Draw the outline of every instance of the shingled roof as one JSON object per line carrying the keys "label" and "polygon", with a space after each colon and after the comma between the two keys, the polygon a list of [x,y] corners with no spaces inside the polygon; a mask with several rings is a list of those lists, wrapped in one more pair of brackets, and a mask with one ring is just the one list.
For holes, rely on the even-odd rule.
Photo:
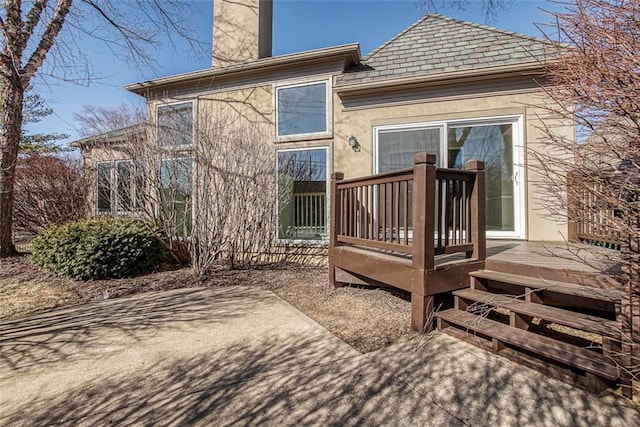
{"label": "shingled roof", "polygon": [[460,72],[543,61],[555,51],[552,44],[540,39],[469,22],[456,20],[442,15],[430,13],[407,29],[363,58],[360,66],[351,68],[344,74],[338,77],[337,86],[346,86],[355,84],[433,75],[451,72]]}

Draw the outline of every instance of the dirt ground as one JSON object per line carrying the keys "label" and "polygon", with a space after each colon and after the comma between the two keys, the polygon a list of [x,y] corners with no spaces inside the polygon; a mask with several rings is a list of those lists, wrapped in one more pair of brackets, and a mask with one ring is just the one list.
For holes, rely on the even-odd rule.
{"label": "dirt ground", "polygon": [[27,256],[0,260],[0,319],[96,300],[119,297],[143,292],[191,287],[204,287],[238,285],[253,286],[272,291],[361,352],[370,352],[394,343],[406,341],[420,336],[410,329],[410,303],[398,296],[383,290],[349,287],[334,289],[328,285],[326,268],[290,265],[248,270],[232,270],[220,269],[206,277],[194,277],[188,269],[176,269],[168,268],[138,278],[81,282],[58,276],[35,267]]}

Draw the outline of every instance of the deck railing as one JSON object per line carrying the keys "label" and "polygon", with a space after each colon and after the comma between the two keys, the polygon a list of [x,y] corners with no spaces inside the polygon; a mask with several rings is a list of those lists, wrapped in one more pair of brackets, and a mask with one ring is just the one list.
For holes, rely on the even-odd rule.
{"label": "deck railing", "polygon": [[477,160],[467,161],[464,170],[435,168],[436,155],[419,152],[415,157],[414,167],[360,178],[344,180],[342,172],[332,174],[331,229],[330,246],[347,244],[372,249],[390,251],[411,256],[414,268],[433,269],[436,255],[464,252],[467,258],[485,259],[485,230],[484,163]]}
{"label": "deck railing", "polygon": [[600,196],[612,190],[603,183],[578,174],[570,174],[568,178],[569,228],[568,240],[573,241],[581,241],[614,247],[619,246],[621,239],[619,227],[616,223],[615,208]]}

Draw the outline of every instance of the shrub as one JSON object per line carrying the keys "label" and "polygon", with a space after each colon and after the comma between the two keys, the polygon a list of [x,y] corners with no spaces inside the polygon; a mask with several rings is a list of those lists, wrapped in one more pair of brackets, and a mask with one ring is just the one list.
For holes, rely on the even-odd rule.
{"label": "shrub", "polygon": [[33,241],[33,261],[36,265],[53,271],[58,274],[82,280],[130,277],[146,272],[166,259],[166,250],[159,238],[140,221],[128,219],[116,219],[111,218],[80,221],[61,225],[52,225],[43,230]]}

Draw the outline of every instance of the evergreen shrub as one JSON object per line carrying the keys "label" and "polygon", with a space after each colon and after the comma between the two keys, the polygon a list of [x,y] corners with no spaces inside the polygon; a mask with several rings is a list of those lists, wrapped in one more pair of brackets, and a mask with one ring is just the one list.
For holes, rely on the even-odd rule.
{"label": "evergreen shrub", "polygon": [[58,274],[67,276],[80,280],[133,277],[144,273],[157,266],[166,259],[167,255],[165,247],[157,236],[142,221],[131,219],[100,218],[74,222],[61,225],[52,225],[43,230],[33,241],[33,261],[37,266],[48,269]]}

